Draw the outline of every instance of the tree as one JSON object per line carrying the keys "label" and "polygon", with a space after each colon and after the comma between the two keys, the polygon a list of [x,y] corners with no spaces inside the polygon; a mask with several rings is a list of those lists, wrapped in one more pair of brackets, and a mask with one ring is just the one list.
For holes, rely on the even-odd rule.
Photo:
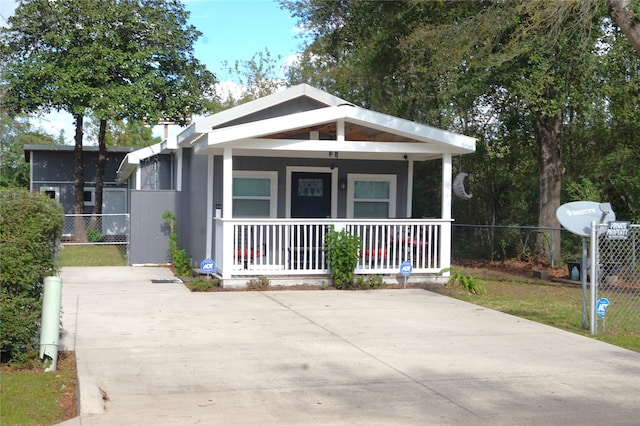
{"label": "tree", "polygon": [[237,60],[232,67],[225,60],[222,65],[227,67],[229,73],[233,78],[232,87],[227,87],[222,89],[218,101],[221,110],[233,107],[274,93],[280,89],[287,86],[287,82],[278,74],[278,61],[282,58],[279,56],[273,57],[267,48],[265,51],[256,53],[248,60]]}
{"label": "tree", "polygon": [[61,144],[64,142],[60,138],[56,139],[49,135],[44,133],[38,129],[33,129],[26,116],[11,116],[4,111],[0,111],[0,187],[19,188],[29,189],[29,164],[25,162],[24,157],[23,146],[27,144],[41,144],[46,145]]}
{"label": "tree", "polygon": [[[546,228],[560,228],[554,214],[561,202],[564,165],[562,153],[566,145],[575,144],[564,131],[570,117],[601,105],[594,97],[600,92],[596,75],[598,56],[595,52],[607,28],[607,15],[602,2],[591,1],[577,2],[534,1],[432,2],[397,1],[385,2],[308,0],[304,1],[282,1],[310,32],[310,39],[295,77],[302,80],[308,79],[367,107],[480,137],[477,161],[482,161],[500,151],[528,153],[530,142],[534,141],[537,170],[517,171],[519,176],[538,176],[538,191],[527,199],[537,199],[537,225]],[[494,212],[485,216],[496,218],[502,198],[512,176],[504,175],[503,180],[487,190],[495,199],[487,204]],[[549,259],[548,245],[540,243],[538,256]],[[500,155],[513,165],[523,162],[516,157]],[[524,188],[523,182],[511,182],[513,188]],[[556,253],[560,253],[559,238],[555,238]],[[487,132],[487,123],[497,124]],[[522,202],[512,197],[511,202]]]}
{"label": "tree", "polygon": [[[6,106],[9,110],[30,113],[36,111],[65,110],[73,115],[75,120],[75,213],[81,213],[83,208],[83,171],[82,150],[84,117],[92,113],[97,119],[107,121],[128,118],[152,123],[162,119],[186,125],[193,113],[205,112],[209,107],[215,78],[193,55],[193,44],[201,34],[192,26],[187,24],[188,13],[178,0],[139,0],[131,1],[109,0],[27,0],[22,2],[8,22],[10,26],[0,29],[3,62],[8,65],[2,75],[3,85],[6,89]],[[104,149],[104,141],[99,139],[99,145]]]}
{"label": "tree", "polygon": [[640,2],[631,0],[606,0],[607,7],[610,15],[614,21],[620,28],[638,54],[640,55]]}

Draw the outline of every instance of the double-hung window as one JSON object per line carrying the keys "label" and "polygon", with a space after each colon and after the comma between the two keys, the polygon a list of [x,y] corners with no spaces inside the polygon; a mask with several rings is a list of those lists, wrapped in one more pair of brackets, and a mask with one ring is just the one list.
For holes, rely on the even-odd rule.
{"label": "double-hung window", "polygon": [[384,174],[349,174],[347,181],[348,192],[347,209],[347,216],[354,218],[394,218],[396,211],[396,175]]}
{"label": "double-hung window", "polygon": [[273,171],[234,171],[233,176],[233,218],[260,217],[266,218],[276,217],[277,209],[277,172]]}

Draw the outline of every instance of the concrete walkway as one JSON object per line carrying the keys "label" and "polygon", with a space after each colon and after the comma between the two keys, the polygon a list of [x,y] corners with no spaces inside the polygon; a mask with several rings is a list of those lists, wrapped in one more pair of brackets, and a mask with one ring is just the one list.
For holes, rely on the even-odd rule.
{"label": "concrete walkway", "polygon": [[170,271],[164,268],[63,268],[64,349],[76,351],[80,389],[81,416],[64,425],[470,425],[638,425],[640,421],[640,354],[566,332],[421,290],[232,292],[224,293],[191,293],[180,283],[152,283],[151,279],[172,279]]}

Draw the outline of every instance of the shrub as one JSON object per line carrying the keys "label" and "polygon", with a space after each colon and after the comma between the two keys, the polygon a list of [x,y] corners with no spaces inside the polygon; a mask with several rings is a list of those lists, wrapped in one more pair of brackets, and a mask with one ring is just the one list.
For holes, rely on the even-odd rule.
{"label": "shrub", "polygon": [[93,228],[87,228],[86,232],[87,238],[88,241],[93,243],[102,241],[102,236],[101,232],[97,229]]}
{"label": "shrub", "polygon": [[458,269],[452,267],[448,267],[441,270],[437,275],[438,278],[447,272],[451,272],[448,283],[454,286],[459,286],[463,288],[468,292],[473,294],[480,295],[485,294],[486,292],[483,281],[475,277],[468,273],[465,273]]}
{"label": "shrub", "polygon": [[216,278],[204,277],[197,277],[187,282],[187,286],[191,291],[196,292],[205,292],[210,291],[220,286],[220,280]]}
{"label": "shrub", "polygon": [[356,282],[355,287],[359,289],[378,289],[384,287],[384,282],[383,278],[379,275],[370,275],[366,276],[360,276]]}
{"label": "shrub", "polygon": [[324,244],[323,249],[330,272],[330,276],[332,279],[336,288],[341,289],[349,289],[353,288],[354,274],[355,269],[358,263],[361,244],[360,238],[351,234],[345,229],[336,232],[333,227],[324,235]]}
{"label": "shrub", "polygon": [[169,226],[170,230],[169,241],[169,255],[172,263],[176,270],[176,273],[180,276],[192,276],[193,272],[191,266],[191,259],[187,252],[179,247],[178,238],[177,234],[175,230],[177,220],[175,214],[167,210],[163,212],[162,217]]}
{"label": "shrub", "polygon": [[247,284],[248,289],[253,290],[264,290],[268,289],[270,285],[270,281],[268,277],[264,276],[259,276],[259,277],[249,280]]}
{"label": "shrub", "polygon": [[35,353],[40,318],[44,277],[54,275],[57,271],[56,254],[63,227],[63,211],[58,203],[39,193],[31,193],[25,190],[9,189],[0,189],[0,307],[0,352],[3,361],[25,362],[28,358],[28,354]]}

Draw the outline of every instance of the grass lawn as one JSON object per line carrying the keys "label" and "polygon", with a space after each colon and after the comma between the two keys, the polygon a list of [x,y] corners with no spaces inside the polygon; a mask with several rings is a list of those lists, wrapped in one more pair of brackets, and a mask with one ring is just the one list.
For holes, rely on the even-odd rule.
{"label": "grass lawn", "polygon": [[45,372],[40,364],[36,368],[17,370],[12,370],[3,365],[1,372],[2,377],[0,389],[0,425],[46,425],[56,424],[64,420],[77,416],[76,391],[76,370],[74,353],[59,353],[58,365],[56,371]]}
{"label": "grass lawn", "polygon": [[[463,270],[484,281],[487,293],[483,295],[473,295],[458,287],[430,287],[429,289],[448,296],[520,317],[593,338],[635,351],[640,352],[640,315],[633,318],[634,324],[627,324],[627,329],[632,331],[616,331],[612,326],[603,331],[599,325],[598,335],[591,336],[588,329],[582,328],[582,291],[579,285],[565,285],[482,268],[463,268]],[[640,298],[634,304],[640,307]],[[587,324],[589,319],[587,315]]]}
{"label": "grass lawn", "polygon": [[114,245],[106,244],[104,245],[63,245],[60,251],[60,258],[59,262],[61,267],[72,266],[126,266],[127,263],[124,252],[125,246],[121,245]]}

